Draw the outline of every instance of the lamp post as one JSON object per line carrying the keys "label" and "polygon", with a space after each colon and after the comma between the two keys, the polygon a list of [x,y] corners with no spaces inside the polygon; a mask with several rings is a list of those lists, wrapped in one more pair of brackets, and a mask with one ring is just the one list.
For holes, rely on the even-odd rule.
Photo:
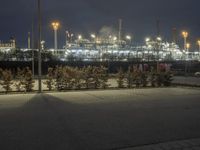
{"label": "lamp post", "polygon": [[149,61],[149,57],[150,59],[149,53],[149,49],[152,50],[152,46],[149,44],[150,38],[148,36],[146,39],[145,37],[145,42],[148,48],[148,63]]}
{"label": "lamp post", "polygon": [[197,43],[198,43],[199,51],[199,61],[200,59],[200,40],[198,40]]}
{"label": "lamp post", "polygon": [[82,35],[78,35],[78,40],[82,40]]}
{"label": "lamp post", "polygon": [[113,38],[113,42],[115,43],[117,41],[117,37],[115,35]]}
{"label": "lamp post", "polygon": [[186,44],[187,56],[187,60],[189,57],[188,58],[189,55],[190,43],[188,43]]}
{"label": "lamp post", "polygon": [[96,41],[95,42],[96,36],[95,34],[91,34],[92,41],[95,43]]}
{"label": "lamp post", "polygon": [[54,31],[54,54],[57,54],[57,47],[58,49],[57,42],[57,32],[60,25],[59,22],[52,22],[52,26]]}
{"label": "lamp post", "polygon": [[[159,66],[159,61],[162,60],[162,54],[161,56],[159,55],[160,53],[162,41],[162,39],[159,35],[156,39],[156,46],[155,44],[156,48],[155,46],[157,54],[157,60],[156,58],[157,64],[157,72],[159,72],[160,71]],[[162,51],[161,50],[161,52],[162,52]]]}
{"label": "lamp post", "polygon": [[146,44],[147,43],[151,40],[150,39],[148,36],[145,40]]}
{"label": "lamp post", "polygon": [[38,92],[41,93],[42,91],[42,84],[41,79],[42,71],[41,64],[42,66],[41,53],[41,0],[38,0]]}
{"label": "lamp post", "polygon": [[81,42],[83,38],[82,35],[79,34],[77,38],[77,43],[80,47],[81,46]]}
{"label": "lamp post", "polygon": [[35,63],[34,60],[35,62],[34,57],[35,57],[34,54],[34,47],[35,49],[34,42],[34,25],[32,22],[32,37],[30,38],[32,38],[31,42],[32,54],[32,74],[34,78],[35,74]]}
{"label": "lamp post", "polygon": [[91,38],[94,39],[96,38],[96,35],[95,34],[91,34]]}
{"label": "lamp post", "polygon": [[130,43],[128,44],[132,45],[131,44],[132,37],[129,35],[127,35],[126,38]]}
{"label": "lamp post", "polygon": [[188,54],[190,46],[189,42],[188,44],[187,42],[185,46],[186,50],[186,54],[185,65],[185,76],[187,76],[188,69],[188,65],[187,61],[188,57],[189,59]]}
{"label": "lamp post", "polygon": [[31,34],[32,33],[28,32],[28,48],[30,51],[31,47]]}
{"label": "lamp post", "polygon": [[187,48],[187,44],[188,32],[184,31],[183,30],[182,35],[184,39],[184,50],[188,49]]}

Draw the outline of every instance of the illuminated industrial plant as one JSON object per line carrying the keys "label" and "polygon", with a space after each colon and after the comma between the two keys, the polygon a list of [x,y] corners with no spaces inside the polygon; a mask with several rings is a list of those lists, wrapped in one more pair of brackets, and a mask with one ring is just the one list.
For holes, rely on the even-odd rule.
{"label": "illuminated industrial plant", "polygon": [[[200,61],[200,40],[197,41],[198,49],[194,50],[191,48],[195,48],[187,41],[188,36],[188,32],[186,31],[181,32],[184,40],[184,47],[182,48],[174,42],[165,41],[163,37],[159,36],[151,37],[145,37],[144,44],[138,45],[135,44],[131,33],[124,36],[124,38],[120,37],[120,38],[115,34],[109,34],[105,35],[94,33],[89,34],[88,39],[81,34],[76,34],[66,31],[66,42],[62,48],[58,50],[57,31],[60,26],[60,22],[53,22],[52,26],[54,30],[54,48],[49,49],[44,46],[45,42],[43,41],[41,44],[42,51],[46,53],[51,53],[57,60],[66,61],[146,61],[144,62],[153,61],[182,61],[187,60],[196,61]],[[9,49],[11,51],[16,48],[15,43],[12,39],[11,44],[6,44],[0,43],[0,50],[3,52],[9,53]],[[32,50],[28,48],[21,49],[21,50],[25,56],[24,61],[30,60],[27,53]],[[15,55],[15,58],[8,58],[11,60],[18,60]],[[9,47],[5,47],[6,45],[11,46]]]}

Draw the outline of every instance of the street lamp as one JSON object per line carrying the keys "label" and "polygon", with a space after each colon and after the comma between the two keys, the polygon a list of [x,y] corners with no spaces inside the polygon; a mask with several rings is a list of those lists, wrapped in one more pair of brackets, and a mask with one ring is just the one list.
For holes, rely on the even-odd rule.
{"label": "street lamp", "polygon": [[126,38],[127,40],[131,40],[132,37],[129,35],[127,35]]}
{"label": "street lamp", "polygon": [[150,40],[150,38],[148,36],[145,40],[145,42],[149,42]]}
{"label": "street lamp", "polygon": [[185,67],[185,77],[187,74],[188,69],[188,65],[187,61],[189,58],[189,53],[188,53],[191,45],[189,44],[191,43],[186,43],[185,48],[186,46],[186,54]]}
{"label": "street lamp", "polygon": [[95,43],[96,35],[95,34],[91,34],[92,41]]}
{"label": "street lamp", "polygon": [[54,31],[54,53],[57,54],[57,47],[58,49],[57,42],[57,31],[60,25],[59,22],[52,22],[52,26]]}
{"label": "street lamp", "polygon": [[74,34],[72,33],[70,36],[70,41],[72,44],[73,40]]}
{"label": "street lamp", "polygon": [[186,45],[187,51],[189,51],[190,45],[188,42]]}
{"label": "street lamp", "polygon": [[114,39],[112,40],[117,41],[117,37],[116,36],[112,38]]}
{"label": "street lamp", "polygon": [[160,41],[158,42],[162,41],[162,38],[161,37],[157,37],[157,41]]}
{"label": "street lamp", "polygon": [[188,32],[184,31],[183,30],[182,35],[184,39],[184,50],[188,49],[187,48],[187,44]]}
{"label": "street lamp", "polygon": [[42,91],[42,82],[41,78],[42,74],[42,66],[41,51],[41,25],[42,27],[41,23],[42,25],[41,12],[41,0],[38,0],[38,92],[41,93]]}
{"label": "street lamp", "polygon": [[78,35],[78,40],[82,40],[82,35]]}
{"label": "street lamp", "polygon": [[95,39],[96,37],[96,35],[95,34],[91,34],[91,38]]}
{"label": "street lamp", "polygon": [[186,43],[186,48],[187,52],[186,50],[187,54],[187,58],[188,60],[190,46],[191,46],[190,43]]}
{"label": "street lamp", "polygon": [[126,39],[129,40],[130,44],[131,44],[132,37],[129,35],[128,36],[127,34]]}
{"label": "street lamp", "polygon": [[200,40],[197,41],[199,48],[199,61],[200,59]]}
{"label": "street lamp", "polygon": [[44,47],[45,41],[41,41],[41,50],[44,50]]}

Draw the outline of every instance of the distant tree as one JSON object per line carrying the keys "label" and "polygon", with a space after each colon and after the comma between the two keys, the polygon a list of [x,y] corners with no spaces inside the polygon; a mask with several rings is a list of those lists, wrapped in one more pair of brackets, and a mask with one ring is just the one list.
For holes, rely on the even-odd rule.
{"label": "distant tree", "polygon": [[24,91],[25,90],[24,87],[24,69],[22,70],[19,68],[17,68],[17,71],[15,84],[14,84],[18,92]]}
{"label": "distant tree", "polygon": [[74,87],[74,83],[73,79],[75,75],[75,72],[73,68],[71,67],[66,66],[62,68],[63,74],[63,80],[62,78],[63,82],[63,90],[68,90],[73,88]]}
{"label": "distant tree", "polygon": [[133,80],[136,86],[136,87],[140,87],[141,83],[141,72],[137,67],[137,66],[136,64],[133,68]]}
{"label": "distant tree", "polygon": [[105,89],[109,87],[108,81],[109,77],[108,70],[106,67],[102,66],[99,67],[100,73],[100,84],[101,88]]}
{"label": "distant tree", "polygon": [[34,83],[32,72],[29,68],[30,67],[26,67],[24,73],[24,78],[25,76],[24,81],[24,85],[26,92],[30,92],[33,91]]}
{"label": "distant tree", "polygon": [[163,85],[168,87],[169,85],[170,87],[173,80],[173,76],[172,72],[168,71],[164,73],[164,78]]}
{"label": "distant tree", "polygon": [[63,70],[62,66],[56,66],[55,73],[55,85],[57,90],[59,91],[63,89]]}
{"label": "distant tree", "polygon": [[141,83],[143,87],[146,87],[148,83],[148,73],[146,71],[142,71],[144,72],[141,72]]}
{"label": "distant tree", "polygon": [[100,82],[101,71],[99,67],[92,67],[92,78],[91,78],[93,82],[94,88],[96,89],[100,87],[101,81]]}
{"label": "distant tree", "polygon": [[12,90],[11,85],[13,84],[12,79],[12,74],[10,70],[4,69],[6,70],[0,70],[1,74],[2,81],[0,83],[5,91],[7,93]]}
{"label": "distant tree", "polygon": [[152,87],[155,87],[156,85],[156,81],[157,83],[156,78],[156,72],[154,68],[152,67],[151,66],[150,79],[150,83]]}
{"label": "distant tree", "polygon": [[89,67],[84,67],[83,70],[83,76],[85,88],[88,89],[92,87],[90,86],[94,83],[93,74],[93,70],[92,66],[87,66]]}
{"label": "distant tree", "polygon": [[126,76],[127,87],[130,88],[132,88],[133,84],[133,71],[131,66],[129,66]]}
{"label": "distant tree", "polygon": [[121,67],[118,69],[117,77],[117,81],[119,89],[120,88],[124,88],[124,81],[125,75]]}
{"label": "distant tree", "polygon": [[81,89],[82,85],[83,86],[82,82],[83,78],[83,73],[82,69],[76,68],[74,70],[74,85],[76,89]]}
{"label": "distant tree", "polygon": [[55,84],[54,77],[54,69],[52,68],[48,68],[48,72],[46,78],[47,78],[45,82],[44,83],[47,87],[50,92],[53,88]]}

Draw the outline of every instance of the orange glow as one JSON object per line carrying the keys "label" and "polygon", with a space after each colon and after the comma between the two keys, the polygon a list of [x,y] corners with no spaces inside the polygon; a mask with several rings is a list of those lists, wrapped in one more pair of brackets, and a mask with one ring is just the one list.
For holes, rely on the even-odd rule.
{"label": "orange glow", "polygon": [[59,22],[54,22],[53,21],[52,26],[54,30],[58,30],[59,26],[60,26]]}
{"label": "orange glow", "polygon": [[188,42],[186,45],[187,50],[188,49],[190,48],[190,44]]}
{"label": "orange glow", "polygon": [[188,37],[188,32],[184,31],[183,30],[182,35],[185,39],[186,38]]}
{"label": "orange glow", "polygon": [[198,40],[197,43],[200,47],[200,40]]}

